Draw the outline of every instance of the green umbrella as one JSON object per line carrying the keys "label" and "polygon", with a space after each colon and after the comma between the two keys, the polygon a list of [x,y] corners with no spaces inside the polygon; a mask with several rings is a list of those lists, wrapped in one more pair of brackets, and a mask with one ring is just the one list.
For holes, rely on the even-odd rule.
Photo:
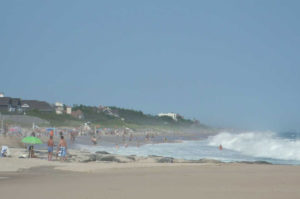
{"label": "green umbrella", "polygon": [[42,144],[42,142],[39,138],[31,136],[29,136],[22,139],[23,144],[24,143],[29,144]]}

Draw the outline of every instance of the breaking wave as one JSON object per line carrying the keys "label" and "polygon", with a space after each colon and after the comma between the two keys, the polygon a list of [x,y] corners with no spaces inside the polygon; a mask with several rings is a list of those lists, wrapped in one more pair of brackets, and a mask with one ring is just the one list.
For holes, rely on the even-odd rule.
{"label": "breaking wave", "polygon": [[213,146],[218,146],[221,144],[223,148],[236,151],[249,156],[266,158],[270,158],[282,160],[300,160],[300,140],[296,139],[285,138],[273,132],[248,132],[236,134],[231,133],[227,132],[223,132],[215,136],[209,138],[208,145]]}

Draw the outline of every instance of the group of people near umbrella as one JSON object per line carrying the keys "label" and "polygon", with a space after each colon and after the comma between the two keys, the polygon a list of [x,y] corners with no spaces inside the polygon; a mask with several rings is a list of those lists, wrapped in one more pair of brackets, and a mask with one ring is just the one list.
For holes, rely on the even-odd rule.
{"label": "group of people near umbrella", "polygon": [[[28,156],[29,158],[33,158],[37,157],[34,155],[34,145],[37,144],[42,144],[42,141],[38,138],[36,137],[34,132],[30,135],[32,136],[28,136],[22,139],[22,142],[29,145],[28,149],[29,153]],[[58,157],[59,156],[63,161],[66,160],[67,144],[61,131],[60,136],[60,140],[57,149],[56,157]],[[50,136],[47,143],[48,149],[48,160],[51,161],[52,159],[54,148],[54,146],[53,133],[50,133]]]}

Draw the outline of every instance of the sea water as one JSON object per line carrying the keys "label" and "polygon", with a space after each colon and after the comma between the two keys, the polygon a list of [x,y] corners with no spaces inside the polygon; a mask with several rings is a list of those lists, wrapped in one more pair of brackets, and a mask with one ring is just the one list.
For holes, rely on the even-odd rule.
{"label": "sea water", "polygon": [[[112,146],[95,146],[79,145],[80,148],[88,150],[92,152],[101,151],[106,151],[110,153],[124,155],[130,155],[145,156],[154,155],[188,160],[211,159],[219,160],[225,162],[239,162],[243,161],[250,162],[262,161],[277,164],[291,164],[300,165],[300,134],[291,132],[283,133],[275,133],[270,131],[266,132],[249,132],[233,133],[224,131],[202,140],[188,141],[183,141],[179,143],[146,144],[139,147],[121,147],[117,148]],[[222,145],[223,150],[219,150],[219,145]]]}

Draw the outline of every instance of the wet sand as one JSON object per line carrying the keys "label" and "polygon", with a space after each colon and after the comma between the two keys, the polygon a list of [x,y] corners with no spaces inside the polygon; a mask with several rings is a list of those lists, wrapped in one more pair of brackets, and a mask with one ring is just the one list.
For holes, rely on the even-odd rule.
{"label": "wet sand", "polygon": [[[45,199],[60,198],[85,199],[114,198],[130,199],[143,198],[199,198],[248,199],[265,198],[280,199],[284,198],[291,199],[300,199],[300,166],[294,166],[270,165],[248,164],[185,164],[167,164],[155,166],[139,167],[138,164],[134,164],[129,167],[119,168],[108,166],[112,163],[107,163],[106,169],[98,169],[91,172],[78,172],[55,170],[51,167],[38,167],[16,172],[0,172],[0,188],[1,198]],[[101,168],[101,164],[97,167]]]}

